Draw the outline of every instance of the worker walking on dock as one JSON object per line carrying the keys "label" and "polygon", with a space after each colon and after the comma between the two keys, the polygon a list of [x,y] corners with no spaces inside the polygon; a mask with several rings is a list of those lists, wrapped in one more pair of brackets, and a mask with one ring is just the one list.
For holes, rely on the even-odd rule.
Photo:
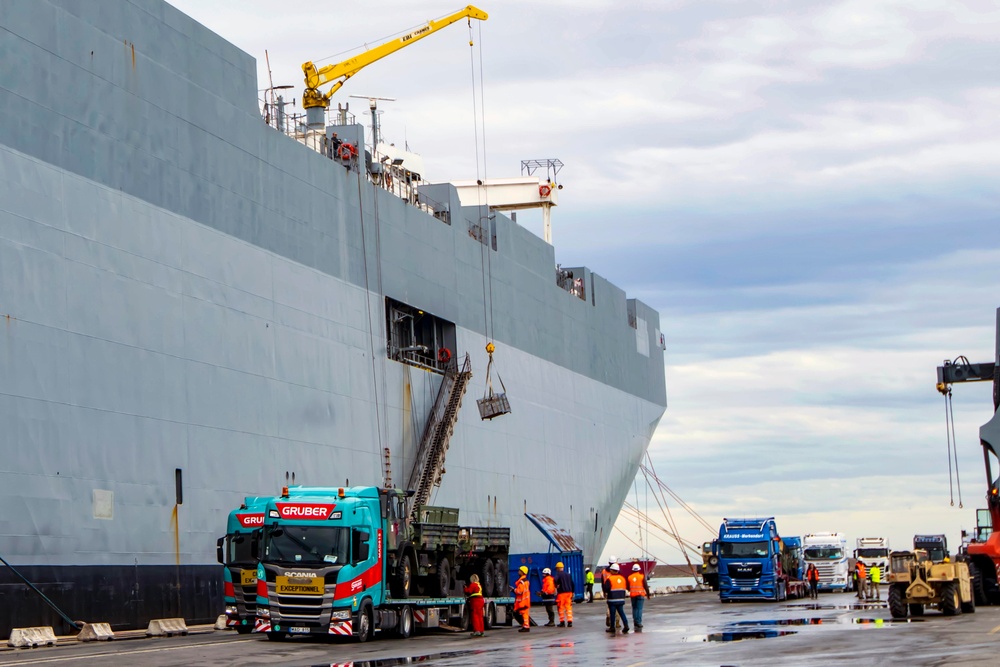
{"label": "worker walking on dock", "polygon": [[522,618],[522,626],[518,632],[530,632],[530,585],[528,579],[528,568],[522,565],[519,569],[520,576],[514,588],[514,613]]}
{"label": "worker walking on dock", "polygon": [[627,595],[627,580],[619,574],[619,567],[618,563],[613,563],[606,572],[602,586],[609,609],[609,626],[606,631],[614,635],[618,634],[615,626],[617,617],[621,618],[623,629],[623,634],[627,634],[629,630],[628,621],[624,612],[625,599]]}
{"label": "worker walking on dock", "polygon": [[594,599],[593,594],[593,589],[595,581],[595,577],[590,567],[585,568],[585,595],[587,603],[593,603]]}
{"label": "worker walking on dock", "polygon": [[641,571],[641,566],[637,563],[632,567],[633,572],[628,578],[628,587],[631,604],[632,615],[634,626],[637,632],[643,628],[642,617],[644,602],[649,593],[648,583],[645,576]]}
{"label": "worker walking on dock", "polygon": [[813,599],[818,599],[818,590],[819,576],[818,571],[815,565],[809,562],[806,573],[806,578],[809,586],[810,598]]}
{"label": "worker walking on dock", "polygon": [[571,576],[565,570],[563,562],[557,562],[556,569],[555,581],[557,589],[557,599],[559,618],[559,627],[573,627],[573,613],[572,609],[574,592],[573,582]]}
{"label": "worker walking on dock", "polygon": [[867,592],[868,574],[864,564],[860,561],[857,561],[856,566],[857,592],[857,597],[859,600],[863,600],[867,599]]}
{"label": "worker walking on dock", "polygon": [[473,573],[470,577],[469,584],[463,589],[467,596],[470,608],[470,619],[473,631],[470,636],[477,637],[482,637],[485,635],[484,630],[484,600],[482,592],[482,588],[477,575]]}
{"label": "worker walking on dock", "polygon": [[881,581],[881,570],[877,565],[873,565],[870,569],[870,582],[868,599],[880,600],[880,596],[879,585]]}
{"label": "worker walking on dock", "polygon": [[556,581],[549,568],[544,568],[542,571],[543,576],[541,590],[541,597],[544,604],[548,620],[544,627],[550,627],[555,626],[555,614],[554,609],[557,598],[557,592]]}

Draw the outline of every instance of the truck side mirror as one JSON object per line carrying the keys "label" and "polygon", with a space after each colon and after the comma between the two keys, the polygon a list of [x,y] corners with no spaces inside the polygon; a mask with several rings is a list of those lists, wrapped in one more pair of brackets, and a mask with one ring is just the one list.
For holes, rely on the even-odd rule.
{"label": "truck side mirror", "polygon": [[220,536],[217,541],[217,559],[220,564],[225,564],[224,559],[224,544],[225,538]]}

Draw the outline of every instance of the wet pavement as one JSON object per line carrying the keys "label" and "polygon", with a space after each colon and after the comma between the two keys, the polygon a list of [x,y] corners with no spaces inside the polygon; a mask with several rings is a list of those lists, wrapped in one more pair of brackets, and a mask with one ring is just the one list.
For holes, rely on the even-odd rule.
{"label": "wet pavement", "polygon": [[655,597],[646,603],[643,632],[612,636],[604,632],[604,603],[576,604],[573,629],[534,627],[530,633],[517,633],[515,628],[502,627],[489,632],[486,638],[472,640],[467,633],[429,632],[406,640],[386,638],[363,644],[307,637],[272,643],[264,637],[200,628],[186,637],[151,639],[124,639],[98,644],[61,643],[55,647],[0,651],[0,665],[99,665],[109,667],[140,664],[161,667],[188,665],[250,665],[388,667],[411,664],[549,667],[616,665],[631,667],[663,664],[729,666],[798,665],[975,665],[1000,664],[1000,607],[980,607],[976,613],[947,618],[932,610],[921,618],[894,622],[883,605],[859,603],[849,594],[823,594],[818,600],[777,604],[764,602],[721,604],[713,593],[692,593]]}

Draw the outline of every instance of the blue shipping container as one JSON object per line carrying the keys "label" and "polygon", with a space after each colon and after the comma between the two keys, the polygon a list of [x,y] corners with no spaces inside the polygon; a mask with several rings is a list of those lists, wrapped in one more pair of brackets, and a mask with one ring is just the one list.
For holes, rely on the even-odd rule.
{"label": "blue shipping container", "polygon": [[573,582],[574,594],[574,601],[579,602],[583,600],[584,594],[584,569],[582,552],[578,551],[571,552],[532,553],[524,554],[510,554],[508,562],[509,566],[509,584],[511,591],[520,576],[519,571],[520,566],[526,566],[529,571],[528,576],[530,587],[532,605],[543,603],[540,596],[541,591],[542,569],[549,568],[555,575],[557,562],[563,562],[565,570],[569,572]]}

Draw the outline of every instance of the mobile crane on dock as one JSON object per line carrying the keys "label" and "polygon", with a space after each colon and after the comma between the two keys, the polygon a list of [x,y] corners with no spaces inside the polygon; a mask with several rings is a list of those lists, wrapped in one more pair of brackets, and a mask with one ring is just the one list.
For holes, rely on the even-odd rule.
{"label": "mobile crane on dock", "polygon": [[997,312],[997,332],[995,358],[993,362],[971,364],[962,356],[956,362],[945,361],[944,365],[937,368],[937,389],[948,398],[951,392],[951,385],[955,383],[985,381],[993,381],[993,404],[995,413],[991,419],[980,428],[980,442],[983,449],[984,462],[988,489],[986,500],[991,524],[989,533],[985,541],[972,541],[958,557],[968,562],[976,604],[1000,604],[1000,478],[994,479],[990,456],[999,460],[1000,436],[1000,307]]}

